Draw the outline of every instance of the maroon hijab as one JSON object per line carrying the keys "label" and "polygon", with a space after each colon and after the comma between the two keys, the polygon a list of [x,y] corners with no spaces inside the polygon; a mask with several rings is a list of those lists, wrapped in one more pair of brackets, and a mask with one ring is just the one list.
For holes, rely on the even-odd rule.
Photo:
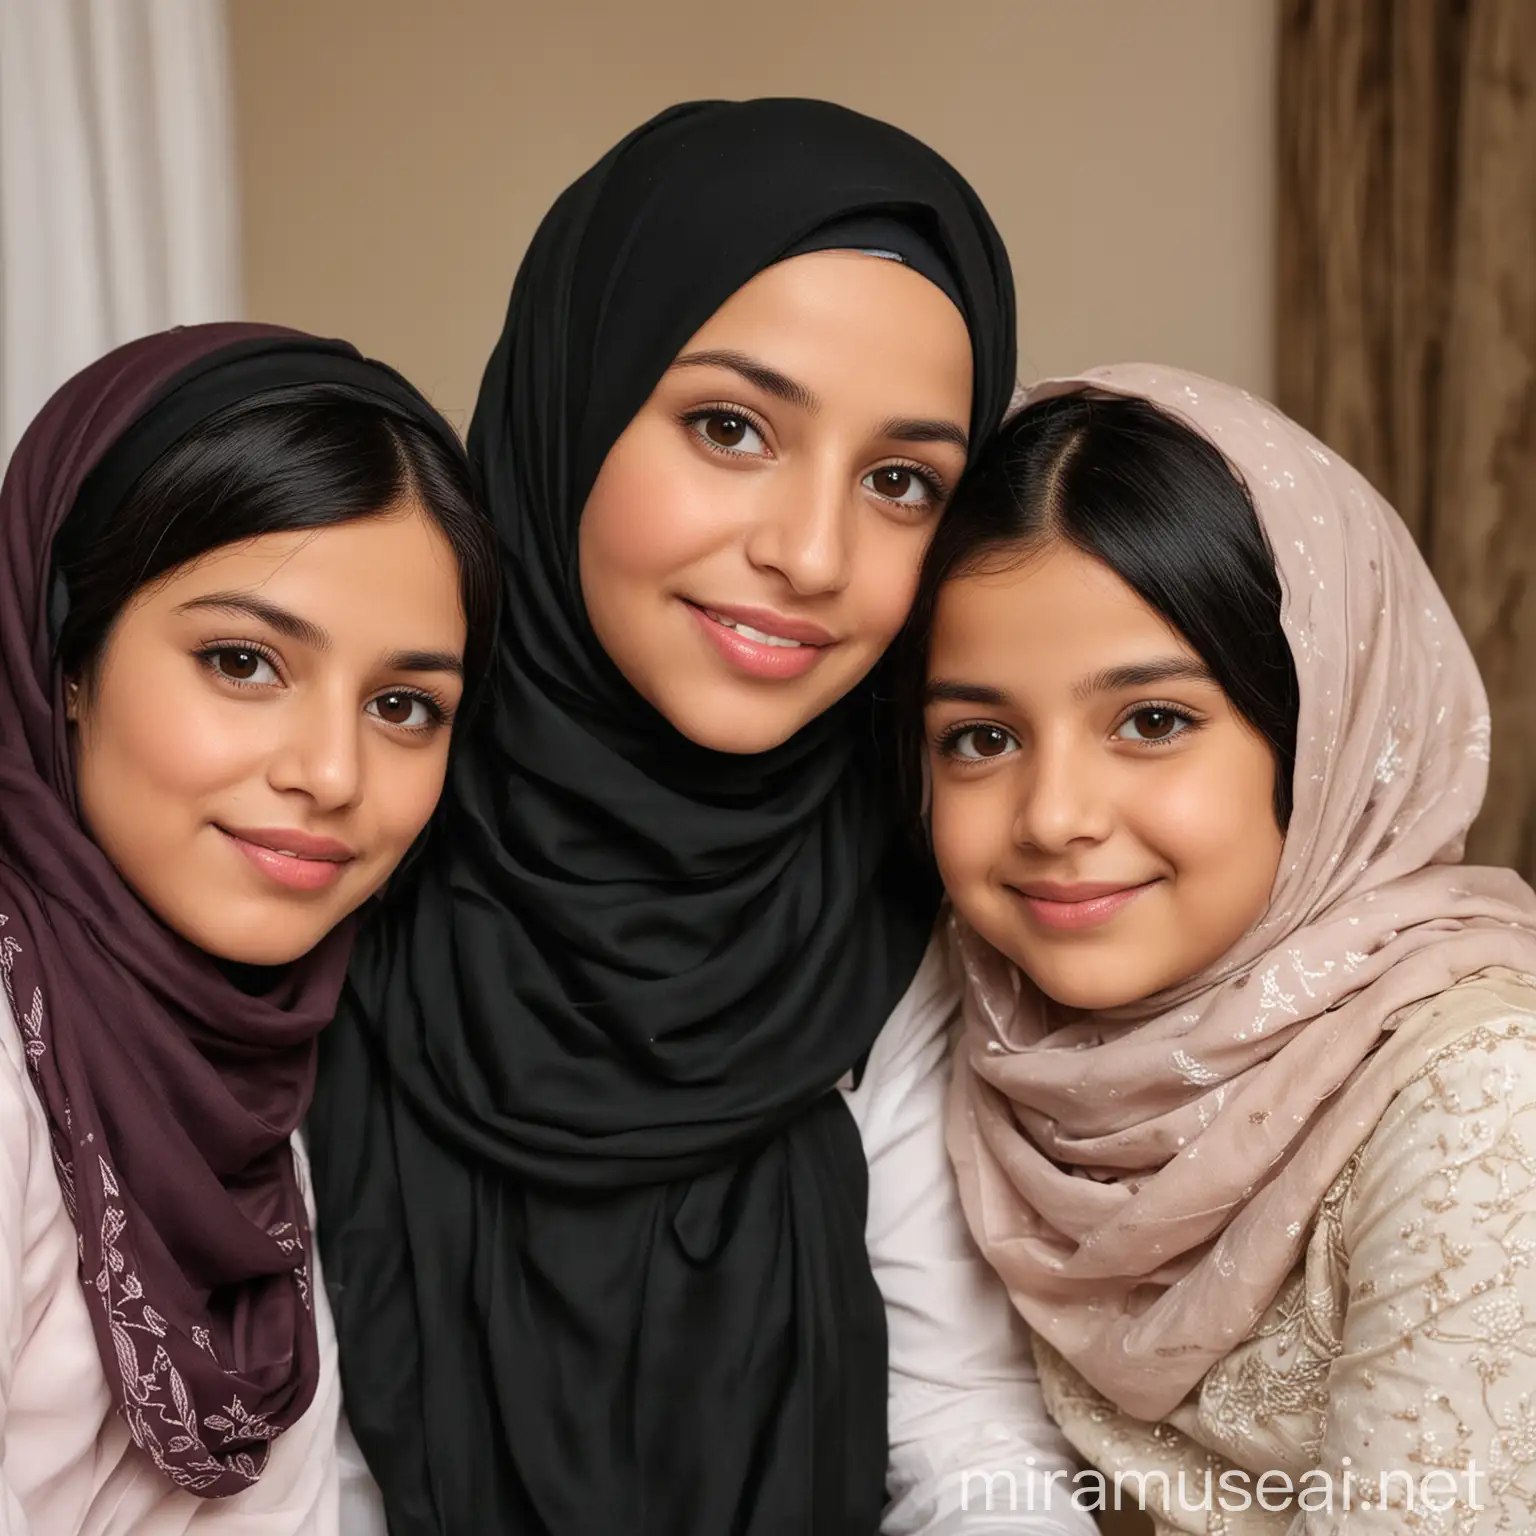
{"label": "maroon hijab", "polygon": [[134,896],[78,821],[62,694],[50,637],[51,547],[93,469],[126,434],[154,430],[157,411],[182,424],[285,377],[358,381],[363,370],[398,407],[407,385],[347,347],[268,327],[223,323],[172,331],[121,347],[65,384],[31,425],[10,462],[0,494],[0,981],[20,1030],[33,1085],[48,1115],[58,1176],[79,1237],[81,1275],[108,1384],[136,1442],[175,1486],[209,1498],[239,1492],[262,1475],[269,1443],[304,1414],[318,1387],[319,1353],[313,1308],[309,1224],[289,1145],[311,1099],[317,1033],[332,1019],[350,948],[350,931],[336,930],[259,997],[235,987],[205,954],[163,926]]}

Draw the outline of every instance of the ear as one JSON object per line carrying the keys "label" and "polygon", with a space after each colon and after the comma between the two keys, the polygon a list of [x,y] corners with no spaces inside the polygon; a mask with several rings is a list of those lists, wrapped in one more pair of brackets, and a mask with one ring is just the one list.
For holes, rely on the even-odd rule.
{"label": "ear", "polygon": [[66,679],[64,686],[64,696],[66,719],[72,723],[78,721],[80,685],[78,679]]}

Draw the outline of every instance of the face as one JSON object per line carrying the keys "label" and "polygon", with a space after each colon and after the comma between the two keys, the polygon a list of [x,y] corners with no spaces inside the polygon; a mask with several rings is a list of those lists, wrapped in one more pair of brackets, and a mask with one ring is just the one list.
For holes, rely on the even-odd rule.
{"label": "face", "polygon": [[1273,810],[1275,763],[1267,743],[1239,716],[1189,645],[1103,563],[1059,542],[1012,570],[954,580],[941,592],[930,656],[925,724],[932,781],[932,837],[943,880],[960,915],[1064,1006],[1095,1011],[1131,1003],[1194,975],[1220,958],[1264,914],[1279,864],[1282,841]]}
{"label": "face", "polygon": [[584,510],[580,534],[581,585],[594,633],[631,684],[682,733],[703,746],[736,754],[767,751],[824,711],[868,673],[906,619],[927,541],[965,465],[972,384],[971,348],[962,315],[937,287],[895,261],[831,251],[803,256],[770,267],[733,295],[687,345],[607,457]]}
{"label": "face", "polygon": [[135,893],[165,924],[217,958],[261,965],[284,964],[302,955],[384,883],[429,819],[443,785],[453,713],[461,696],[465,629],[455,557],[425,513],[413,508],[320,530],[268,535],[216,550],[135,594],[110,633],[93,680],[66,688],[75,734],[77,788],[85,826]]}

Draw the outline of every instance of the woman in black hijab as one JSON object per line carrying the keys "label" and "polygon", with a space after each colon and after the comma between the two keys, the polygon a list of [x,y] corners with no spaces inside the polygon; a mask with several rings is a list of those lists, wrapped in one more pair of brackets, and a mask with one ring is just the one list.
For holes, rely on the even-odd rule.
{"label": "woman in black hijab", "polygon": [[[836,1085],[860,1069],[923,960],[937,899],[905,848],[875,743],[871,667],[903,616],[927,536],[968,450],[997,426],[1014,384],[1014,304],[1005,250],[974,194],[942,158],[898,130],[825,103],[778,100],[678,106],[636,131],[561,196],[532,241],[483,385],[469,441],[503,548],[506,613],[495,699],[458,759],[449,807],[412,885],[365,940],[326,1053],[311,1129],[325,1267],[337,1317],[347,1409],[398,1536],[515,1532],[570,1536],[841,1536],[880,1528],[888,1457],[886,1328],[866,1242],[867,1172],[858,1129]],[[884,420],[885,448],[853,480],[860,543],[810,528],[839,407],[784,372],[712,341],[712,318],[756,303],[776,283],[795,315],[757,314],[757,332],[793,346],[819,311],[832,329],[870,310],[844,354],[901,332],[908,294],[930,327],[959,337],[960,412]],[[748,510],[652,607],[611,597],[698,508],[688,484],[634,478],[648,431],[688,443],[733,506]],[[900,580],[885,585],[886,625],[843,623],[857,565],[900,541]],[[691,369],[739,388],[671,414],[665,391],[702,388]],[[778,584],[774,610],[717,606]],[[822,253],[814,273],[787,258]]]}

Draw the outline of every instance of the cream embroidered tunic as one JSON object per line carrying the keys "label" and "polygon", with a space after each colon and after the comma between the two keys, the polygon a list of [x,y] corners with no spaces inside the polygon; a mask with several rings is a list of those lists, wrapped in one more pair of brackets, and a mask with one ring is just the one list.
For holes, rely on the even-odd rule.
{"label": "cream embroidered tunic", "polygon": [[[306,1415],[273,1443],[265,1472],[257,1485],[225,1499],[204,1499],[174,1489],[134,1444],[111,1402],[80,1280],[76,1233],[66,1210],[49,1146],[47,1121],[27,1075],[19,1032],[0,989],[0,1536],[280,1536],[335,1536],[365,1528],[370,1489],[358,1463],[350,1477],[338,1454],[340,1390],[335,1339],[322,1285],[313,1286],[322,1359],[318,1392]],[[309,1202],[308,1165],[295,1143],[300,1182]]]}
{"label": "cream embroidered tunic", "polygon": [[[1165,1422],[1152,1426],[1119,1413],[1038,1338],[1034,1348],[1048,1407],[1075,1446],[1108,1480],[1110,1500],[1118,1471],[1124,1508],[1134,1508],[1141,1487],[1156,1531],[1232,1536],[1308,1536],[1418,1532],[1449,1536],[1536,1532],[1536,984],[1509,972],[1491,972],[1457,985],[1431,1006],[1441,1018],[1426,1031],[1426,1060],[1334,1183],[1319,1210],[1302,1261],[1249,1339],[1217,1366]],[[1260,1508],[1258,1477],[1271,1470],[1285,1473],[1303,1501],[1285,1500],[1280,1479],[1271,1479]],[[1058,1484],[1052,1504],[1069,1496]]]}

